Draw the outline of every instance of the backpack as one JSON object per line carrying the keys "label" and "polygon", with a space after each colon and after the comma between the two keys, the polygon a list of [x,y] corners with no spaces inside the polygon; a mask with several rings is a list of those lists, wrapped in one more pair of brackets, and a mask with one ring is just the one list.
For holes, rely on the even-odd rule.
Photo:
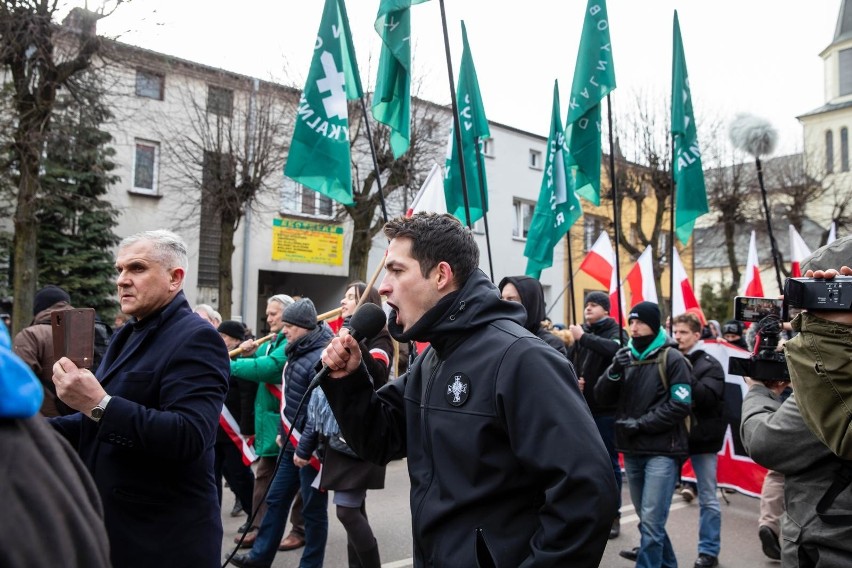
{"label": "backpack", "polygon": [[[666,369],[667,365],[668,353],[672,347],[664,346],[658,352],[655,360],[651,360],[637,361],[632,364],[636,365],[651,364],[656,361],[658,368],[658,373],[665,389],[669,393],[669,383]],[[684,419],[687,433],[689,433],[693,424],[697,424],[697,418],[691,413]],[[683,358],[691,371],[692,365],[688,358]]]}

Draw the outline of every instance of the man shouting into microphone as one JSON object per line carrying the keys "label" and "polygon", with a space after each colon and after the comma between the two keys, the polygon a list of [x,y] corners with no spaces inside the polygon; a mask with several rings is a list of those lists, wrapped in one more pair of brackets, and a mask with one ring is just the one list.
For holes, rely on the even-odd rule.
{"label": "man shouting into microphone", "polygon": [[397,342],[426,341],[432,345],[417,358],[407,374],[374,392],[355,340],[351,336],[335,337],[321,358],[331,371],[321,383],[348,444],[365,460],[383,464],[398,456],[407,456],[410,476],[415,566],[553,566],[598,567],[616,511],[616,485],[608,455],[577,385],[573,368],[566,358],[524,328],[525,313],[521,305],[501,300],[498,290],[478,268],[479,252],[471,232],[450,215],[422,213],[390,221],[383,229],[390,242],[385,263],[387,273],[379,289],[393,309],[387,326]]}

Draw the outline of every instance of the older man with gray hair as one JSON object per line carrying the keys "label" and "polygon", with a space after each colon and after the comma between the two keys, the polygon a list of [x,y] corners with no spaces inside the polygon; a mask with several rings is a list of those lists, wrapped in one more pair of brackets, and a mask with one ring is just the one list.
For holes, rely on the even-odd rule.
{"label": "older man with gray hair", "polygon": [[63,356],[53,366],[53,379],[59,398],[79,413],[51,419],[51,423],[77,451],[95,480],[103,503],[113,565],[125,567],[176,566],[218,567],[223,531],[213,470],[213,448],[219,416],[227,390],[228,358],[224,343],[214,328],[194,315],[182,291],[187,265],[186,244],[171,231],[159,230],[135,234],[120,242],[116,261],[118,293],[121,311],[133,317],[114,337],[95,376]]}

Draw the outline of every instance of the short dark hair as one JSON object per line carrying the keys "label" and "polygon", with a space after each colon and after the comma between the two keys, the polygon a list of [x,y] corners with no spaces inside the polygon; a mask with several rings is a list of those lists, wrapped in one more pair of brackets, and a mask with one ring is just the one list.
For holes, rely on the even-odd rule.
{"label": "short dark hair", "polygon": [[686,312],[675,317],[672,321],[672,325],[680,324],[684,324],[688,326],[692,332],[697,333],[701,332],[702,326],[698,316],[690,312]]}
{"label": "short dark hair", "polygon": [[401,216],[388,221],[383,228],[387,239],[406,238],[411,240],[411,256],[419,263],[422,275],[426,278],[438,264],[443,261],[448,263],[452,269],[457,286],[462,287],[479,266],[479,249],[469,228],[463,226],[458,219],[448,214],[440,214],[428,212],[420,212],[408,217]]}

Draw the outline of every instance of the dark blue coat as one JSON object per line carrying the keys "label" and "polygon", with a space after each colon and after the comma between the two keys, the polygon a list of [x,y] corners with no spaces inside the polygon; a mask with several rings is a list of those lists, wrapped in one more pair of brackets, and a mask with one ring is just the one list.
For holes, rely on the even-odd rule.
{"label": "dark blue coat", "polygon": [[112,562],[115,567],[219,567],[223,532],[213,470],[213,446],[219,416],[226,393],[229,362],[226,348],[216,329],[193,313],[182,292],[163,310],[140,323],[128,323],[115,335],[96,374],[111,399],[99,424],[79,413],[50,420],[76,449],[95,480],[103,502]]}

